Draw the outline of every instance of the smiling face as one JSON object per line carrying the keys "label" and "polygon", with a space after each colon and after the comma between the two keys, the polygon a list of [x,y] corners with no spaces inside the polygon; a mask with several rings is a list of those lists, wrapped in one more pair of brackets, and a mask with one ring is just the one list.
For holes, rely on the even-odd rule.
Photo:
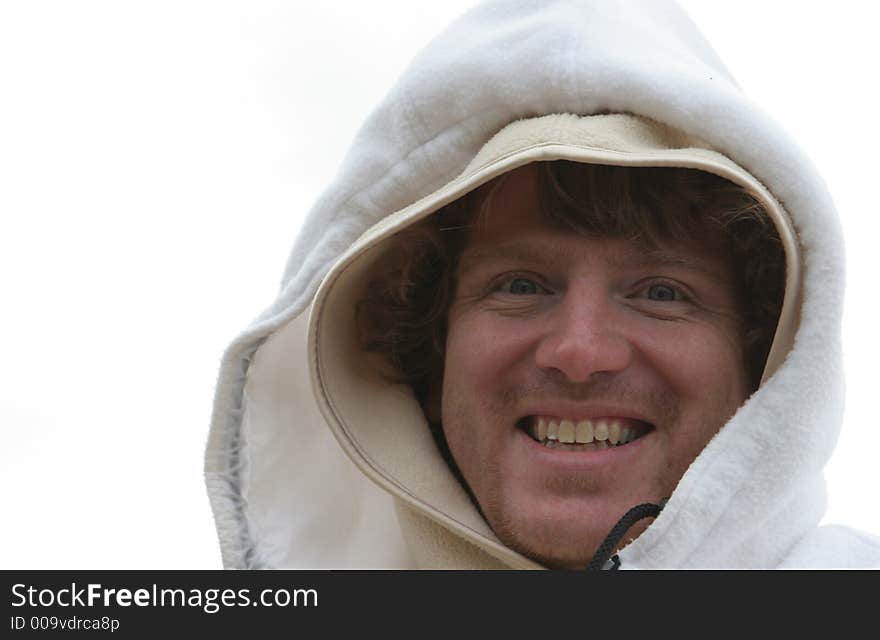
{"label": "smiling face", "polygon": [[[547,226],[538,212],[536,172],[533,164],[513,171],[493,194],[483,221],[471,234],[459,260],[455,294],[449,310],[440,414],[444,435],[454,459],[490,526],[506,545],[551,567],[584,567],[615,523],[632,506],[669,496],[692,461],[746,398],[748,388],[732,268],[718,238],[701,238],[699,243],[647,246],[625,239],[587,236]],[[626,532],[625,541],[636,536],[647,526],[644,521]]]}

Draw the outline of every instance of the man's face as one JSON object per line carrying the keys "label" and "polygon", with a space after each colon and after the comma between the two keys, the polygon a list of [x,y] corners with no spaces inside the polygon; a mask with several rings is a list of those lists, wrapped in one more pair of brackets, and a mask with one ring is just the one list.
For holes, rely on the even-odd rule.
{"label": "man's face", "polygon": [[[617,520],[632,506],[669,496],[691,462],[746,398],[748,383],[743,361],[732,269],[717,240],[704,239],[701,246],[672,244],[651,250],[628,240],[583,236],[549,227],[538,218],[534,164],[514,171],[493,195],[484,225],[475,230],[461,256],[456,293],[449,311],[441,412],[443,429],[454,458],[493,530],[505,544],[549,566],[584,567]],[[637,536],[647,526],[644,521],[630,530],[624,540]]]}

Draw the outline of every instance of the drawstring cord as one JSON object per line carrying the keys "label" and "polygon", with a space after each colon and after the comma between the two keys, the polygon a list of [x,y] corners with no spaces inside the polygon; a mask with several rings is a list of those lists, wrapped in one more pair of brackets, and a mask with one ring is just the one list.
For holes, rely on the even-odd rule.
{"label": "drawstring cord", "polygon": [[664,498],[656,504],[650,503],[641,504],[632,508],[616,523],[597,550],[586,568],[587,571],[606,570],[618,570],[621,564],[618,555],[611,555],[622,537],[636,522],[644,518],[651,517],[656,518],[666,505],[668,498]]}

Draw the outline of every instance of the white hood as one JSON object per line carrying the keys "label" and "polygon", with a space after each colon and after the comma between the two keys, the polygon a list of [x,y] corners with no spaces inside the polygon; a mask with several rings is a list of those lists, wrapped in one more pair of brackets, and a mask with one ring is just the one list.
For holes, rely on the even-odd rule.
{"label": "white hood", "polygon": [[[527,162],[561,158],[606,164],[692,167],[719,174],[747,188],[765,204],[786,246],[788,271],[785,306],[762,385],[704,449],[685,474],[662,513],[641,536],[619,554],[625,568],[682,567],[862,566],[880,562],[880,544],[843,529],[815,529],[826,508],[822,470],[836,443],[844,406],[839,332],[844,289],[842,236],[833,204],[814,167],[782,129],[746,98],[686,15],[674,3],[597,0],[551,2],[489,1],[460,18],[423,51],[361,128],[337,176],[311,210],[292,251],[278,298],[226,351],[218,382],[205,471],[226,567],[537,567],[498,542],[440,458],[412,393],[383,381],[380,362],[356,348],[352,303],[388,236],[495,176]],[[828,546],[846,547],[846,554],[828,555]]]}

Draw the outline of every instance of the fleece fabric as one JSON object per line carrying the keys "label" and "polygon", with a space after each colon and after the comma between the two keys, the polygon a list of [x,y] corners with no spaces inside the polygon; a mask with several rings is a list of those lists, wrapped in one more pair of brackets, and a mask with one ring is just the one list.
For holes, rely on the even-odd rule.
{"label": "fleece fabric", "polygon": [[344,567],[541,568],[497,539],[441,459],[411,390],[388,382],[381,359],[358,348],[353,306],[393,234],[498,175],[529,162],[558,159],[627,166],[682,166],[717,173],[747,188],[765,205],[786,246],[788,274],[783,312],[761,385],[695,459],[657,519],[619,554],[623,568],[880,567],[880,539],[843,527],[818,527],[826,506],[822,470],[834,448],[841,426],[843,402],[840,332],[844,285],[842,234],[832,200],[815,168],[786,132],[746,96],[679,6],[667,1],[589,0],[526,1],[500,0],[482,3],[451,24],[414,61],[361,127],[337,176],[312,208],[291,252],[277,299],[227,348],[218,379],[204,472],[226,567],[340,568]]}

